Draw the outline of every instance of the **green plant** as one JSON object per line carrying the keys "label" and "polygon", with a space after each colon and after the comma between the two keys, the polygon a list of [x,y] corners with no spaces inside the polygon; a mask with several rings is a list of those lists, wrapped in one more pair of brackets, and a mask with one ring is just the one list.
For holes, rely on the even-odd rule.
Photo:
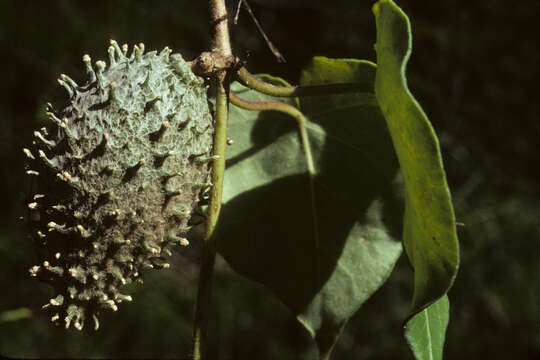
{"label": "green plant", "polygon": [[[417,358],[440,358],[448,316],[447,292],[454,279],[458,264],[457,240],[453,212],[436,137],[425,115],[408,90],[405,79],[405,67],[410,51],[411,40],[408,19],[392,1],[382,0],[373,7],[377,22],[377,64],[353,59],[330,59],[318,57],[303,71],[299,86],[291,86],[282,80],[268,76],[253,77],[232,53],[229,42],[227,14],[223,1],[210,1],[214,40],[211,50],[190,63],[194,72],[207,79],[215,95],[213,155],[201,154],[187,145],[179,163],[196,160],[189,155],[200,155],[212,163],[205,236],[195,322],[193,358],[204,358],[212,273],[216,251],[220,251],[235,270],[266,285],[287,305],[316,340],[322,359],[327,359],[347,320],[386,280],[401,252],[400,236],[415,273],[413,307],[405,328],[405,336]],[[129,250],[146,248],[148,256],[161,252],[161,240],[170,230],[187,225],[187,218],[137,230],[137,242]],[[74,266],[69,283],[81,282],[78,272],[93,276],[91,265],[105,266],[106,286],[119,287],[126,276],[107,264],[101,264],[104,256],[81,270]],[[161,174],[149,168],[148,160],[136,160],[122,170],[146,168],[154,176],[145,178],[150,187],[158,184]],[[102,130],[84,153],[90,154],[111,136]],[[178,89],[164,95],[143,99],[143,112]],[[97,241],[97,248],[105,244],[107,256],[118,237],[110,236]],[[69,182],[73,175],[61,163],[51,166]],[[83,238],[90,226],[75,224],[68,230]],[[187,214],[193,210],[198,190],[188,194]],[[148,137],[142,142],[146,157],[156,149]],[[172,123],[159,122],[149,133],[158,135]],[[124,201],[137,192],[147,194],[126,184]],[[104,213],[97,213],[89,225],[101,226]],[[102,95],[120,92],[125,88],[116,83]],[[71,297],[69,284],[61,280],[57,285]],[[225,149],[229,138],[234,141],[227,154],[228,165],[225,171]],[[125,238],[127,230],[121,227],[107,227]],[[161,205],[168,191],[160,188],[156,193]],[[204,185],[206,173],[201,171],[195,183]],[[47,245],[46,252],[56,257],[57,247]],[[80,311],[77,307],[72,313],[80,327]],[[55,222],[50,228],[61,232],[67,229]],[[193,120],[204,124],[204,111]],[[148,117],[143,116],[135,127],[143,126]],[[70,130],[58,118],[58,127]],[[199,101],[205,103],[203,92],[198,92]],[[142,257],[138,264],[144,264],[150,259]],[[133,61],[143,53],[135,51]],[[71,319],[69,306],[64,313]],[[102,98],[90,104],[107,102]],[[79,175],[90,175],[84,168]],[[133,83],[129,77],[123,86]],[[268,109],[280,114],[267,114]],[[123,52],[112,48],[118,56]]]}

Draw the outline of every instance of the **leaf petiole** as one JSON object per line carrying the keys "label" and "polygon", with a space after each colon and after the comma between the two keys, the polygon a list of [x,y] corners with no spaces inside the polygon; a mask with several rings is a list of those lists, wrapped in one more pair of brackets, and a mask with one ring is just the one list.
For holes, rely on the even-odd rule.
{"label": "leaf petiole", "polygon": [[[318,229],[317,220],[317,210],[315,204],[315,199],[314,178],[316,174],[311,147],[306,128],[308,121],[304,114],[295,107],[286,103],[278,101],[251,101],[240,98],[234,92],[230,92],[229,99],[232,104],[246,110],[260,111],[269,110],[285,113],[293,117],[297,120],[300,136],[302,146],[306,160],[306,165],[308,172],[312,207],[311,207],[313,219],[315,219],[314,225],[315,243],[315,247],[318,251],[320,247],[320,242],[317,229]],[[316,275],[318,280],[320,277],[320,258],[317,256]]]}
{"label": "leaf petiole", "polygon": [[278,97],[293,97],[316,96],[333,95],[337,94],[356,93],[373,93],[373,83],[369,82],[361,83],[341,83],[300,86],[281,86],[268,83],[249,72],[245,67],[241,67],[237,73],[238,80],[247,87],[267,95]]}
{"label": "leaf petiole", "polygon": [[312,153],[306,130],[307,119],[303,113],[295,107],[286,103],[278,101],[250,101],[241,98],[231,91],[228,98],[232,104],[246,110],[262,111],[267,110],[272,110],[288,114],[297,120],[301,138],[303,148],[306,158],[308,172],[309,172],[312,177],[315,173],[315,170]]}

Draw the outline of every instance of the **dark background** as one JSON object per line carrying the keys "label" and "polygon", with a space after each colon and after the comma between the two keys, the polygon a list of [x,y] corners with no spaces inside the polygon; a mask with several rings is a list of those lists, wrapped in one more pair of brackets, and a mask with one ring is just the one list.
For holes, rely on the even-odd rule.
{"label": "dark background", "polygon": [[[458,221],[467,224],[459,229],[462,261],[459,274],[451,293],[451,319],[447,337],[446,353],[448,359],[540,359],[540,248],[538,172],[540,131],[538,91],[540,48],[534,32],[540,7],[537,1],[424,1],[402,0],[398,3],[411,18],[413,33],[413,54],[408,67],[409,86],[430,118],[439,136]],[[209,46],[206,0],[126,1],[5,1],[0,2],[0,188],[2,202],[0,208],[0,354],[13,357],[126,358],[182,358],[189,354],[197,271],[189,257],[175,256],[171,270],[149,273],[143,285],[131,287],[135,302],[121,305],[119,313],[104,313],[101,330],[67,331],[52,326],[38,308],[49,299],[49,289],[29,278],[27,270],[36,258],[17,218],[23,213],[28,182],[24,175],[22,147],[31,142],[33,130],[44,123],[44,106],[47,101],[61,105],[66,96],[55,80],[62,72],[83,83],[85,78],[81,56],[87,52],[94,60],[107,58],[108,39],[113,38],[120,43],[145,43],[147,49],[160,49],[167,45],[190,60]],[[240,57],[249,52],[248,67],[253,73],[265,72],[296,82],[302,69],[314,55],[374,59],[375,22],[371,12],[372,1],[346,0],[251,0],[251,5],[270,38],[289,62],[278,65],[245,11],[241,13],[239,24],[231,27],[234,50]],[[317,351],[307,333],[266,289],[233,273],[219,258],[214,289],[210,352],[212,359],[314,359]],[[351,319],[335,351],[334,360],[411,358],[401,336],[401,322],[407,314],[412,288],[412,275],[403,256],[388,283]],[[6,311],[23,308],[20,320],[10,322]],[[24,318],[26,309],[32,310],[31,316]],[[196,244],[188,253],[197,254]]]}

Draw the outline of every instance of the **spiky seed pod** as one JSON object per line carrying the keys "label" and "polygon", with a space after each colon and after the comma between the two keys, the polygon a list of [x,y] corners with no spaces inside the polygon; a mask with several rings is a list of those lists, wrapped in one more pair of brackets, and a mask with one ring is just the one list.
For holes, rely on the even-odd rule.
{"label": "spiky seed pod", "polygon": [[211,157],[213,124],[202,79],[194,75],[179,53],[171,55],[168,47],[159,54],[152,52],[144,54],[144,45],[137,46],[130,57],[112,40],[108,65],[100,60],[93,66],[89,55],[82,57],[90,80],[81,86],[64,74],[58,82],[68,91],[69,103],[61,110],[55,112],[49,104],[47,110],[51,125],[35,132],[36,140],[33,147],[23,149],[29,163],[27,173],[38,179],[39,192],[28,205],[35,241],[41,248],[42,264],[31,267],[30,274],[51,283],[57,294],[44,307],[52,312],[52,321],[81,330],[86,319],[93,319],[95,329],[99,326],[97,315],[100,309],[107,308],[116,311],[118,302],[131,301],[131,296],[121,294],[119,290],[123,285],[136,280],[144,268],[168,268],[163,256],[175,245],[187,245],[186,232],[190,215],[196,207],[202,186],[208,183],[209,164],[199,159]]}

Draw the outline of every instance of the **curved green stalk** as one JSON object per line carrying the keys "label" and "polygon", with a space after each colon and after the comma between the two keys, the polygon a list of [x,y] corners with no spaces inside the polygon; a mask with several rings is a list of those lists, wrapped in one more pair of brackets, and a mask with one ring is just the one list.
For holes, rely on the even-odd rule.
{"label": "curved green stalk", "polygon": [[211,192],[211,198],[208,215],[205,238],[207,242],[211,239],[216,227],[221,208],[221,203],[225,165],[225,158],[227,139],[228,105],[227,93],[223,84],[219,84],[216,100],[215,132],[214,137],[214,157],[211,178],[212,185]]}
{"label": "curved green stalk", "polygon": [[[206,358],[208,321],[211,295],[211,288],[216,252],[214,233],[217,225],[221,208],[223,183],[225,167],[225,153],[227,137],[228,109],[227,91],[225,86],[227,69],[223,68],[215,74],[215,80],[217,92],[216,101],[214,144],[213,154],[214,158],[212,166],[211,180],[212,184],[210,202],[208,210],[205,235],[200,272],[195,313],[192,356],[194,360],[202,360]],[[212,37],[212,51],[214,56],[218,58],[232,58],[232,54],[229,37],[227,10],[224,0],[209,0],[210,18]]]}
{"label": "curved green stalk", "polygon": [[[241,98],[232,92],[230,92],[229,97],[230,102],[234,105],[247,110],[263,111],[268,110],[276,111],[288,114],[297,120],[299,129],[302,146],[306,159],[306,166],[308,171],[310,183],[310,189],[312,208],[312,214],[314,221],[315,248],[318,250],[320,245],[318,233],[317,212],[315,204],[314,177],[316,173],[310,144],[306,129],[307,123],[307,119],[303,113],[294,106],[278,101],[249,101]],[[320,273],[320,259],[317,259],[317,276],[319,279]]]}
{"label": "curved green stalk", "polygon": [[208,320],[211,294],[211,288],[216,252],[216,244],[213,235],[217,225],[221,208],[223,183],[225,164],[225,157],[227,134],[228,106],[227,95],[226,91],[222,83],[220,82],[216,99],[215,131],[214,138],[214,157],[211,176],[211,194],[207,217],[203,251],[199,279],[195,317],[195,324],[193,338],[193,360],[199,360],[204,359],[204,354],[206,349]]}
{"label": "curved green stalk", "polygon": [[306,130],[307,119],[302,112],[292,105],[278,101],[249,101],[241,98],[232,92],[230,94],[230,102],[234,105],[247,110],[254,110],[258,111],[271,110],[285,113],[291,116],[297,120],[298,124],[303,148],[306,158],[308,172],[312,175],[314,175],[315,171],[312,154]]}
{"label": "curved green stalk", "polygon": [[237,75],[240,81],[247,87],[268,95],[278,97],[290,97],[319,96],[346,93],[356,93],[373,92],[373,83],[342,83],[318,85],[300,86],[280,86],[271,84],[264,81],[252,74],[244,67],[243,67],[238,70]]}

